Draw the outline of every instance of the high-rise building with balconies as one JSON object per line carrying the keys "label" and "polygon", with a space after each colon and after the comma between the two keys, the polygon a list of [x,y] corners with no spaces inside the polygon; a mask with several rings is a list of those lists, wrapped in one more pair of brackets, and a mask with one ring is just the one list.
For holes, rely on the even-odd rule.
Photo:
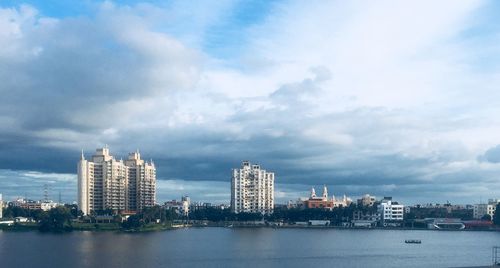
{"label": "high-rise building with balconies", "polygon": [[259,165],[252,164],[245,160],[242,164],[241,168],[232,170],[231,193],[231,210],[236,213],[245,212],[253,213],[270,214],[273,212],[274,206],[274,172],[268,172],[260,167]]}
{"label": "high-rise building with balconies", "polygon": [[130,212],[139,211],[146,207],[154,206],[156,202],[156,170],[153,162],[146,162],[140,158],[139,152],[130,153],[127,160],[117,160],[111,156],[107,147],[97,149],[91,160],[86,160],[82,152],[81,158],[78,164],[78,206],[86,216],[92,211],[104,210],[109,209],[117,211],[125,211]]}

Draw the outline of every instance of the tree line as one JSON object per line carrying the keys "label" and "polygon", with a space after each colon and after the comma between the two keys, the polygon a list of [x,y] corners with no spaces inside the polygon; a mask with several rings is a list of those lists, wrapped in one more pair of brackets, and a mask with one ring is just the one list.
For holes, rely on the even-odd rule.
{"label": "tree line", "polygon": [[[129,216],[123,223],[121,218],[116,211],[101,211],[93,212],[90,218],[100,215],[115,215],[114,223],[119,224],[122,229],[137,229],[142,227],[147,224],[159,221],[160,223],[171,222],[177,220],[194,220],[216,222],[245,221],[260,221],[258,220],[272,221],[295,222],[313,220],[328,220],[334,225],[339,224],[352,218],[353,213],[358,210],[366,212],[370,211],[374,212],[376,208],[359,207],[354,204],[347,207],[340,207],[332,210],[316,209],[301,209],[295,208],[289,209],[285,207],[275,209],[274,213],[270,215],[263,215],[259,213],[234,213],[227,209],[222,209],[213,207],[199,208],[194,210],[186,217],[178,214],[175,210],[163,208],[160,206],[156,206],[145,208],[142,212]],[[26,217],[31,218],[36,222],[40,231],[67,231],[73,229],[73,220],[79,218],[83,215],[76,205],[65,205],[53,208],[48,211],[23,209],[19,207],[8,207],[4,209],[4,218]],[[500,203],[496,208],[496,212],[492,218],[495,225],[500,226]],[[412,220],[411,215],[407,215],[407,220]]]}

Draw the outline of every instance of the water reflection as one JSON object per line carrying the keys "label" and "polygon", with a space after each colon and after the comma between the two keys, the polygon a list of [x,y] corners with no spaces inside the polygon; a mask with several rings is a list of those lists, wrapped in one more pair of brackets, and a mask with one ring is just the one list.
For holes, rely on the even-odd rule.
{"label": "water reflection", "polygon": [[[300,229],[280,229],[194,228],[171,231],[135,234],[106,232],[75,232],[64,234],[43,234],[36,232],[0,232],[0,262],[2,267],[171,267],[278,267],[328,266],[351,267],[446,267],[474,265],[488,265],[491,259],[491,246],[500,244],[500,232],[455,232],[364,230]],[[417,238],[423,240],[421,245],[404,244],[404,239]]]}

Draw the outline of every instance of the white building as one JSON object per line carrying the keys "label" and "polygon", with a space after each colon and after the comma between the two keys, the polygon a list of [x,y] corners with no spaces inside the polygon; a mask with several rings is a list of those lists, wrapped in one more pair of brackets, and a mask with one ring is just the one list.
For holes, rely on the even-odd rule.
{"label": "white building", "polygon": [[392,198],[384,198],[378,206],[378,212],[379,212],[382,223],[403,221],[404,209],[404,205],[392,201]]}
{"label": "white building", "polygon": [[44,200],[40,202],[40,209],[42,209],[44,211],[48,211],[53,208],[56,208],[59,204],[54,202],[50,200]]}
{"label": "white building", "polygon": [[130,153],[127,160],[117,160],[110,154],[107,146],[104,148],[97,149],[91,160],[86,160],[82,152],[81,158],[78,164],[78,206],[82,211],[84,215],[88,215],[91,211],[108,209],[131,212],[138,211],[145,207],[154,206],[156,202],[156,170],[153,162],[146,162],[140,158],[139,152]]}
{"label": "white building", "polygon": [[183,216],[189,216],[190,210],[190,197],[188,196],[184,196],[182,197],[181,198],[182,208],[181,212]]}
{"label": "white building", "polygon": [[494,215],[496,210],[496,206],[500,203],[500,199],[489,199],[487,204],[477,204],[473,206],[473,217],[476,219],[480,219],[485,215],[490,215],[492,219]]}
{"label": "white building", "polygon": [[189,196],[186,195],[181,197],[181,201],[174,200],[168,201],[164,203],[163,207],[170,210],[173,210],[178,214],[182,216],[187,217],[189,216],[191,204]]}
{"label": "white building", "polygon": [[0,194],[0,219],[3,218],[3,203],[2,194]]}
{"label": "white building", "polygon": [[247,161],[243,161],[241,168],[232,170],[231,191],[231,210],[236,213],[245,212],[254,213],[269,214],[273,213],[274,205],[274,173],[265,171],[258,165],[253,165]]}

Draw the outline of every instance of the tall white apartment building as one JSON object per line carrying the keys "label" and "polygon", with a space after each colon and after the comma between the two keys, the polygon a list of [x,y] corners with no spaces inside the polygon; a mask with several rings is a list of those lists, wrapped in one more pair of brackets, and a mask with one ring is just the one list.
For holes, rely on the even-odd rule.
{"label": "tall white apartment building", "polygon": [[139,152],[130,153],[127,160],[117,160],[110,154],[107,146],[97,150],[90,160],[86,160],[82,152],[81,158],[78,164],[78,205],[84,215],[88,215],[92,211],[109,209],[130,212],[139,211],[146,207],[155,205],[156,199],[156,170],[153,162],[148,163],[141,159]]}
{"label": "tall white apartment building", "polygon": [[392,201],[392,198],[384,198],[378,206],[378,211],[381,217],[381,221],[384,223],[389,222],[394,222],[403,221],[404,209],[404,205]]}
{"label": "tall white apartment building", "polygon": [[241,168],[232,170],[231,191],[231,209],[233,213],[247,212],[251,213],[272,214],[274,207],[274,173],[265,171],[258,165],[253,165],[247,161],[243,161]]}
{"label": "tall white apartment building", "polygon": [[2,194],[0,194],[0,219],[3,218],[3,203]]}

